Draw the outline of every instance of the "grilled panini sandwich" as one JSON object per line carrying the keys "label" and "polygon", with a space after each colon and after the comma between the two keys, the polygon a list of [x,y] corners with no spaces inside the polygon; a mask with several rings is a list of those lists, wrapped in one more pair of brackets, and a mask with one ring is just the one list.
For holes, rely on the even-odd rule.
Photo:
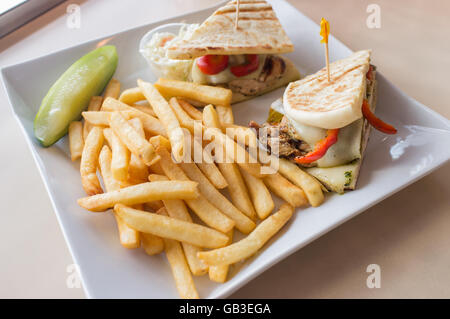
{"label": "grilled panini sandwich", "polygon": [[294,51],[293,45],[283,29],[271,6],[266,1],[256,0],[244,0],[240,2],[237,29],[235,25],[237,6],[236,1],[232,1],[220,8],[199,26],[192,31],[167,42],[167,58],[174,60],[193,60],[191,71],[186,80],[202,84],[215,85],[231,89],[233,93],[233,104],[268,92],[300,78],[300,74],[290,60],[278,54]]}
{"label": "grilled panini sandwich", "polygon": [[[325,68],[316,73],[288,85],[283,97],[272,104],[267,123],[263,124],[259,129],[261,139],[261,128],[265,128],[266,141],[270,150],[277,142],[278,156],[289,159],[303,167],[325,185],[329,190],[340,193],[349,190],[355,189],[365,149],[367,145],[371,127],[369,121],[374,117],[373,113],[376,105],[376,68],[370,64],[370,50],[355,52],[349,57],[330,64],[331,82],[327,81],[327,72]],[[384,123],[388,127],[393,129],[387,133],[396,133],[394,128]]]}

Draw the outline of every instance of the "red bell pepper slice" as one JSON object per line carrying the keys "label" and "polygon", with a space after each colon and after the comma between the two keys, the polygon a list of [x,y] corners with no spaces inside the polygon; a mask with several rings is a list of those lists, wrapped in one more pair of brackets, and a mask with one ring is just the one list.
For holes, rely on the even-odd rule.
{"label": "red bell pepper slice", "polygon": [[259,63],[259,56],[255,54],[248,54],[247,53],[246,58],[247,63],[241,65],[233,66],[229,69],[235,76],[240,77],[245,76],[253,72],[258,69]]}
{"label": "red bell pepper slice", "polygon": [[338,137],[339,129],[329,129],[327,132],[327,136],[323,139],[316,143],[312,151],[303,156],[298,156],[294,159],[297,163],[302,164],[309,164],[322,158],[326,153],[328,149],[338,141]]}
{"label": "red bell pepper slice", "polygon": [[373,127],[382,132],[388,134],[396,134],[397,132],[396,128],[391,125],[387,123],[386,123],[374,115],[374,114],[370,109],[369,103],[365,98],[362,105],[362,112],[364,116]]}
{"label": "red bell pepper slice", "polygon": [[214,75],[219,73],[225,69],[226,69],[228,65],[229,57],[228,55],[206,55],[197,59],[196,62],[199,69],[205,74],[210,75]]}

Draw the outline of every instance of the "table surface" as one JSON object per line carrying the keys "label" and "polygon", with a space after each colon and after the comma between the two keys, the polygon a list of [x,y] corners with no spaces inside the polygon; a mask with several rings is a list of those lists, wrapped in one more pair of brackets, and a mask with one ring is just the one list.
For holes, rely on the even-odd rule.
{"label": "table surface", "polygon": [[[237,298],[450,298],[449,255],[450,237],[450,165],[446,164],[437,171],[403,190],[305,247],[270,269],[231,296]],[[332,34],[354,50],[372,48],[374,61],[386,77],[408,94],[446,117],[450,118],[448,79],[450,43],[448,36],[443,30],[450,30],[450,1],[406,0],[346,0],[334,1],[330,0],[310,1],[290,0],[292,4],[318,23],[323,15],[330,20]],[[67,267],[73,263],[54,214],[49,199],[21,132],[8,107],[5,91],[0,89],[0,144],[3,150],[0,159],[1,182],[0,189],[2,228],[0,235],[0,298],[84,298],[83,289],[67,288]],[[66,26],[68,2],[60,5],[0,40],[0,67],[52,52],[102,36],[216,4],[215,0],[191,0],[139,1],[103,0],[89,1],[77,0],[69,2],[81,5],[81,29],[70,29]],[[377,3],[381,9],[381,29],[369,29],[366,25],[367,5]],[[367,274],[366,269],[369,264],[378,264],[381,268],[381,288],[369,289],[366,284]]]}

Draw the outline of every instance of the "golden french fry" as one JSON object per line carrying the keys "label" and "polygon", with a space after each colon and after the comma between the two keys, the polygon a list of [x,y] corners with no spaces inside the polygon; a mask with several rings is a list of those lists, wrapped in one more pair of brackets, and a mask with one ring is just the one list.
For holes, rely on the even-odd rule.
{"label": "golden french fry", "polygon": [[109,120],[110,112],[98,111],[86,111],[81,113],[85,121],[92,125],[107,126],[109,126]]}
{"label": "golden french fry", "polygon": [[[197,252],[201,250],[199,247],[192,245],[188,243],[182,242],[183,249],[191,271],[193,275],[199,276],[205,274],[208,270],[208,266],[200,260],[199,260],[197,256]],[[173,218],[179,219],[188,222],[193,222],[185,204],[182,200],[164,200],[163,202],[169,216]],[[165,181],[170,180],[165,176],[153,174],[149,176],[149,181]]]}
{"label": "golden french fry", "polygon": [[[107,145],[104,145],[100,152],[99,159],[99,165],[100,171],[106,191],[106,192],[110,192],[120,190],[121,186],[120,182],[114,178],[112,172],[111,168],[112,164],[112,153],[110,149]],[[105,129],[104,132],[105,134]]]}
{"label": "golden french fry", "polygon": [[188,181],[169,181],[167,182],[149,182],[123,188],[119,190],[91,196],[78,199],[78,204],[85,209],[92,211],[104,211],[118,203],[126,205],[132,205],[144,203],[157,200],[168,199],[193,199],[198,197],[199,193],[196,182]]}
{"label": "golden french fry", "polygon": [[145,138],[145,133],[142,122],[139,118],[133,118],[129,120],[128,121],[133,128],[138,132],[141,137]]}
{"label": "golden french fry", "polygon": [[204,226],[157,214],[134,209],[121,204],[115,205],[115,210],[126,223],[132,227],[142,232],[152,234],[161,237],[189,243],[196,246],[208,248],[214,248],[223,247],[228,241],[227,236],[216,230]]}
{"label": "golden french fry", "polygon": [[71,155],[71,160],[74,161],[81,157],[83,150],[84,144],[82,123],[79,121],[73,121],[69,126],[68,132],[69,138],[70,151]]}
{"label": "golden french fry", "polygon": [[112,78],[106,87],[104,93],[104,97],[105,99],[109,97],[117,99],[119,98],[121,84],[120,83],[117,79]]}
{"label": "golden french fry", "polygon": [[254,157],[250,155],[244,147],[238,144],[232,139],[226,135],[216,128],[208,127],[205,131],[205,137],[207,138],[212,137],[216,146],[221,147],[225,150],[225,154],[229,162],[230,161],[236,163],[252,175],[258,178],[262,178],[262,167],[260,163]]}
{"label": "golden french fry", "polygon": [[151,165],[160,159],[159,158],[154,151],[153,146],[134,129],[127,121],[121,113],[116,111],[111,114],[110,119],[110,126],[114,132],[127,147],[130,151],[143,161],[147,165]]}
{"label": "golden french fry", "polygon": [[83,188],[88,195],[100,194],[103,193],[101,186],[96,173],[97,169],[98,159],[103,143],[104,139],[102,129],[98,127],[93,127],[90,132],[85,142],[81,158],[80,171],[82,184]]}
{"label": "golden french fry", "polygon": [[240,171],[251,197],[255,210],[257,214],[260,219],[265,219],[273,210],[275,205],[271,195],[269,191],[262,180],[257,178],[253,176],[244,170],[242,168]]}
{"label": "golden french fry", "polygon": [[[104,145],[100,153],[99,158],[99,165],[104,184],[107,192],[115,191],[120,189],[120,183],[116,180],[114,178],[111,171],[111,167],[112,155],[111,151],[108,146]],[[123,222],[123,221],[115,212],[114,215],[117,223],[119,234],[119,238],[120,242],[123,247],[131,249],[138,248],[140,245],[140,233]]]}
{"label": "golden french fry", "polygon": [[264,182],[271,191],[294,207],[298,207],[307,204],[307,200],[305,194],[302,189],[296,186],[291,183],[279,173],[267,175],[263,178]]}
{"label": "golden french fry", "polygon": [[180,124],[177,118],[169,104],[152,84],[138,79],[138,85],[146,98],[151,105],[154,111],[163,125],[171,143],[171,150],[174,157],[177,161],[181,161],[184,156],[184,134],[180,126]]}
{"label": "golden french fry", "polygon": [[215,206],[221,210],[221,211],[235,222],[235,227],[240,231],[245,234],[250,233],[256,226],[254,222],[248,217],[233,205],[227,198],[218,191],[202,173],[198,167],[193,163],[180,163],[180,165],[183,170],[190,179],[199,183],[199,189],[202,194]]}
{"label": "golden french fry", "polygon": [[324,196],[321,185],[316,179],[301,169],[295,164],[284,159],[279,159],[279,172],[296,185],[302,188],[305,193],[308,200],[312,206],[316,207],[321,205],[324,200]]}
{"label": "golden french fry", "polygon": [[101,96],[93,96],[91,99],[87,110],[90,111],[100,111],[102,105],[103,97]]}
{"label": "golden french fry", "polygon": [[191,155],[194,161],[203,173],[214,186],[218,189],[222,189],[228,186],[227,182],[222,174],[215,164],[213,158],[203,147],[201,143],[191,136]]}
{"label": "golden french fry", "polygon": [[129,105],[133,105],[132,104],[146,99],[139,87],[133,87],[135,88],[130,88],[125,90],[120,94],[119,101],[120,101]]}
{"label": "golden french fry", "polygon": [[174,80],[164,79],[160,78],[155,84],[155,86],[165,98],[176,97],[182,97],[209,104],[230,106],[232,95],[231,90],[225,88],[202,85],[196,83]]}
{"label": "golden french fry", "polygon": [[218,168],[214,163],[200,162],[202,163],[197,163],[197,166],[213,185],[218,189],[222,189],[227,188],[228,184],[226,180]]}
{"label": "golden french fry", "polygon": [[138,110],[151,116],[156,118],[157,117],[156,113],[155,113],[150,105],[134,104],[131,106],[137,110]]}
{"label": "golden french fry", "polygon": [[[204,223],[213,228],[225,233],[233,228],[236,223],[228,217],[212,204],[201,194],[197,197],[199,198],[185,200],[187,204]],[[189,181],[189,179],[182,169],[178,165],[173,162],[169,153],[165,148],[159,147],[156,151],[161,158],[159,163],[165,175],[172,180],[180,180]]]}
{"label": "golden french fry", "polygon": [[164,137],[160,135],[155,135],[157,136],[152,136],[149,140],[149,141],[153,146],[155,149],[159,147],[163,147],[169,150],[171,150],[171,148],[170,141]]}
{"label": "golden french fry", "polygon": [[[181,298],[186,299],[199,299],[188,265],[180,243],[175,240],[165,238],[164,240],[166,256],[171,266],[172,272],[176,285],[176,286]],[[167,211],[163,208],[157,212],[163,216],[167,216]]]}
{"label": "golden french fry", "polygon": [[[103,97],[101,96],[93,96],[90,100],[87,110],[90,111],[99,111],[101,108]],[[83,139],[86,140],[89,133],[93,126],[91,123],[86,123],[85,121],[83,128]]]}
{"label": "golden french fry", "polygon": [[224,106],[218,105],[217,104],[216,109],[220,122],[222,125],[227,124],[233,124],[234,122],[234,118],[232,108],[231,106]]}
{"label": "golden french fry", "polygon": [[140,233],[141,243],[143,248],[147,255],[151,255],[149,256],[155,255],[161,253],[164,249],[164,243],[163,239],[159,237],[152,234],[142,233]]}
{"label": "golden french fry", "polygon": [[180,99],[178,98],[177,100],[182,109],[187,113],[192,119],[200,121],[202,120],[202,112],[198,110],[198,109],[188,102],[182,99]]}
{"label": "golden french fry", "polygon": [[170,99],[169,103],[180,124],[180,126],[185,128],[189,130],[192,134],[194,131],[194,121],[185,111],[180,105],[175,97],[174,97]]}
{"label": "golden french fry", "polygon": [[203,110],[203,122],[206,127],[215,128],[219,129],[221,132],[223,129],[219,119],[218,115],[213,105],[209,105],[205,106]]}
{"label": "golden french fry", "polygon": [[236,207],[250,218],[255,220],[256,213],[252,203],[247,189],[243,179],[237,166],[235,163],[218,163],[218,167],[230,186],[228,189],[232,202]]}
{"label": "golden french fry", "polygon": [[[148,167],[143,161],[134,154],[131,154],[128,170],[128,177],[131,182],[135,184],[143,183],[147,181],[148,173],[149,175]],[[143,129],[143,124],[139,118],[134,118],[128,121],[143,139],[145,137],[145,133]]]}
{"label": "golden french fry", "polygon": [[126,146],[122,142],[116,134],[111,129],[107,128],[108,129],[104,129],[104,135],[110,146],[112,150],[112,158],[111,169],[114,179],[121,181],[126,181],[128,177],[128,172],[130,160],[130,152]]}
{"label": "golden french fry", "polygon": [[[229,269],[229,265],[222,265],[218,266],[210,266],[209,269],[209,276],[210,280],[221,283],[223,283],[226,281]],[[229,238],[229,244],[231,244],[233,239],[233,231],[231,231],[226,234]]]}
{"label": "golden french fry", "polygon": [[198,257],[211,266],[229,265],[245,259],[253,255],[273,236],[282,228],[291,217],[293,213],[293,207],[287,204],[283,204],[280,208],[278,212],[270,216],[259,224],[252,233],[245,238],[237,242],[225,247],[208,251],[203,251],[198,253]]}
{"label": "golden french fry", "polygon": [[145,131],[152,135],[160,135],[167,136],[166,132],[163,126],[159,120],[152,116],[133,107],[112,98],[106,98],[102,105],[102,110],[107,111],[126,111],[125,114],[130,117],[136,117],[140,118],[143,124]]}

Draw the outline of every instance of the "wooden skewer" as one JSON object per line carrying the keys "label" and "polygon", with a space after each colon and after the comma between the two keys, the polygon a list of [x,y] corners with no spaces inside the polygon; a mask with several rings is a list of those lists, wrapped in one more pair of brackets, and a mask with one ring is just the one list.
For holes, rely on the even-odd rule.
{"label": "wooden skewer", "polygon": [[240,5],[240,0],[237,0],[236,11],[235,27],[235,30],[237,30],[238,26],[239,19]]}
{"label": "wooden skewer", "polygon": [[330,73],[329,61],[329,57],[328,42],[326,42],[325,45],[326,62],[327,73],[328,81],[329,82],[331,82]]}

